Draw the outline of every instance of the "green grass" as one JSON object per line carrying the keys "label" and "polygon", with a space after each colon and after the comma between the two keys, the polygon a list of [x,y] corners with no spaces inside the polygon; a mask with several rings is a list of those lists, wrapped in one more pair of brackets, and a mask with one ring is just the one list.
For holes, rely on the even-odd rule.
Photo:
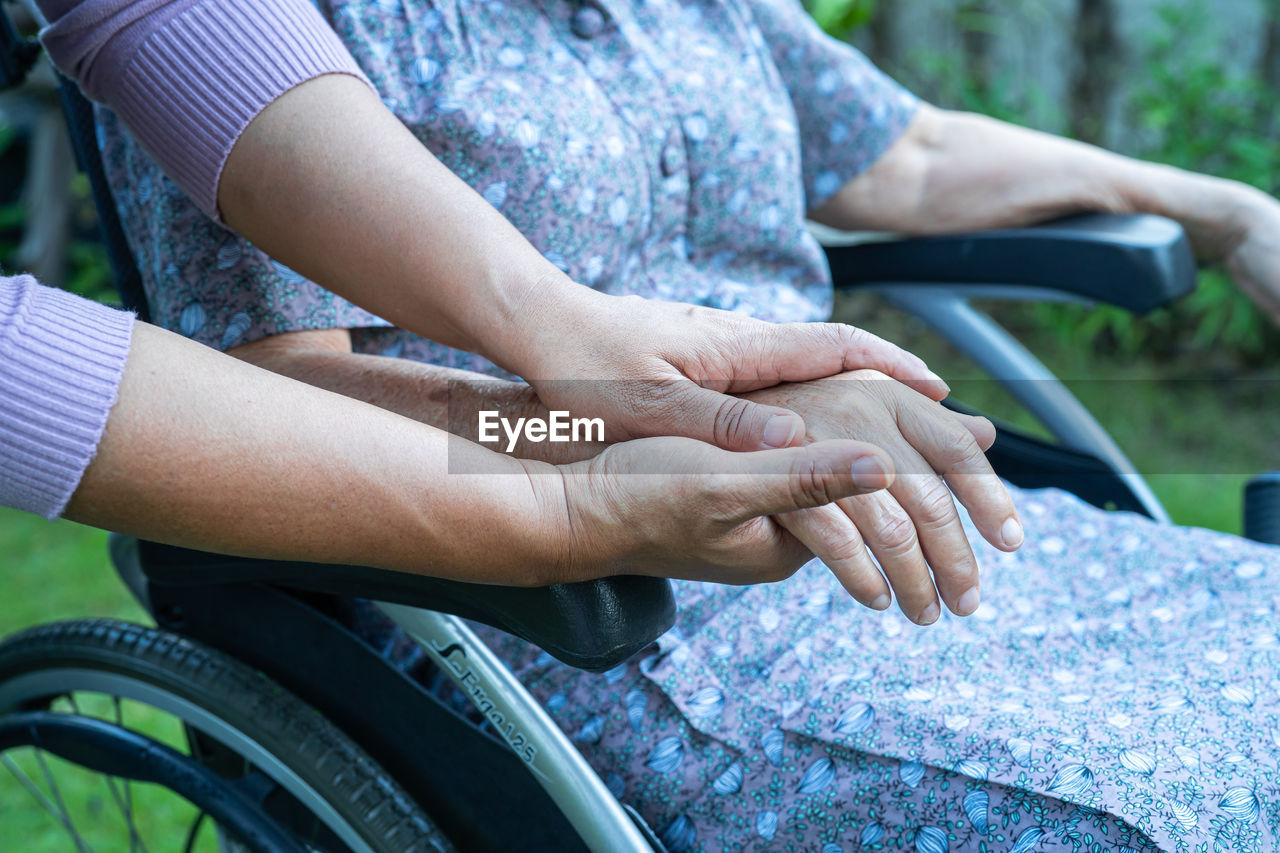
{"label": "green grass", "polygon": [[[0,634],[6,635],[33,625],[58,620],[99,616],[150,622],[114,574],[107,557],[105,533],[66,521],[50,522],[12,510],[0,509],[0,567],[6,595],[0,602]],[[129,847],[122,818],[104,778],[46,755],[46,762],[79,829],[97,853],[127,853]],[[28,853],[56,853],[74,848],[67,832],[47,815],[8,770],[0,767],[0,850]],[[138,825],[151,850],[178,850],[195,816],[194,808],[164,790],[148,785],[133,785],[131,793]],[[124,702],[124,723],[178,749],[185,747],[181,728],[175,719],[134,703]],[[42,768],[33,751],[24,748],[7,754],[48,795]],[[80,712],[112,721],[115,713],[103,697],[77,693]],[[216,851],[216,841],[210,828],[205,825],[193,850]]]}
{"label": "green grass", "polygon": [[110,616],[146,622],[144,613],[117,579],[107,557],[107,533],[66,521],[51,522],[12,510],[0,509],[0,564],[8,593],[0,603],[0,633],[5,635],[32,625],[53,620],[99,616]]}

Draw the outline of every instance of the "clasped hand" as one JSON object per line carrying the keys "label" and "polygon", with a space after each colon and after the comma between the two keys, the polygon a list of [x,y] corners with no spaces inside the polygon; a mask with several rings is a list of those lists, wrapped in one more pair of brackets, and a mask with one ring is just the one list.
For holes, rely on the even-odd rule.
{"label": "clasped hand", "polygon": [[685,436],[731,451],[751,451],[800,445],[805,437],[804,414],[751,397],[734,396],[788,382],[802,382],[860,368],[875,369],[936,400],[948,394],[947,386],[916,356],[863,330],[837,323],[769,323],[730,312],[628,296],[610,296],[570,283],[567,288],[549,284],[545,292],[523,305],[526,328],[537,330],[508,365],[532,385],[544,406],[603,419],[609,441],[658,436]]}
{"label": "clasped hand", "polygon": [[593,459],[562,466],[567,508],[566,529],[572,531],[568,576],[577,579],[604,569],[730,583],[769,582],[787,577],[814,554],[825,561],[854,599],[873,609],[887,609],[895,593],[904,613],[918,624],[930,624],[940,616],[939,596],[955,614],[970,615],[979,604],[978,566],[951,496],[959,498],[987,542],[1009,552],[1022,544],[1023,532],[1010,496],[984,457],[995,431],[986,419],[958,414],[877,371],[860,370],[820,380],[782,385],[744,395],[751,402],[798,412],[807,423],[809,446],[753,453],[728,453],[685,438],[654,438],[615,444]]}
{"label": "clasped hand", "polygon": [[[895,480],[886,490],[842,499],[835,504],[779,516],[779,521],[828,565],[855,600],[875,609],[887,609],[894,593],[905,616],[920,624],[930,624],[940,616],[939,597],[957,615],[970,615],[980,605],[978,567],[952,496],[961,500],[982,537],[1000,550],[1013,551],[1023,543],[1022,527],[1008,492],[983,454],[995,439],[994,427],[986,419],[956,413],[875,371],[861,370],[822,380],[781,386],[746,395],[751,399],[792,409],[804,416],[811,439],[854,438],[881,448],[893,461]],[[868,549],[881,568],[872,563]]]}

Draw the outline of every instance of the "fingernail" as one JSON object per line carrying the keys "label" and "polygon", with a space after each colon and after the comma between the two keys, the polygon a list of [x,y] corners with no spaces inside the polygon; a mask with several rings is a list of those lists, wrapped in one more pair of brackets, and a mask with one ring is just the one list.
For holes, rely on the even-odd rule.
{"label": "fingernail", "polygon": [[919,615],[917,622],[922,625],[927,625],[931,624],[937,620],[940,614],[939,604],[935,603],[930,603]]}
{"label": "fingernail", "polygon": [[1003,523],[1000,531],[1002,540],[1006,547],[1011,548],[1017,548],[1023,543],[1024,539],[1023,527],[1015,517],[1011,517]]}
{"label": "fingernail", "polygon": [[980,603],[980,593],[977,587],[972,587],[960,597],[957,603],[957,614],[963,616],[967,616],[975,612]]}
{"label": "fingernail", "polygon": [[870,603],[871,608],[878,611],[886,610],[891,605],[891,597],[887,594],[881,594]]}
{"label": "fingernail", "polygon": [[951,390],[949,385],[939,376],[931,371],[926,370],[929,379],[940,384],[946,391],[949,394]]}
{"label": "fingernail", "polygon": [[868,489],[876,489],[883,488],[888,473],[886,469],[877,457],[869,455],[860,457],[854,460],[851,466],[851,473],[855,484],[861,488]]}
{"label": "fingernail", "polygon": [[772,417],[766,425],[763,435],[763,440],[765,445],[772,448],[782,448],[789,447],[797,434],[798,426],[796,416],[779,414]]}

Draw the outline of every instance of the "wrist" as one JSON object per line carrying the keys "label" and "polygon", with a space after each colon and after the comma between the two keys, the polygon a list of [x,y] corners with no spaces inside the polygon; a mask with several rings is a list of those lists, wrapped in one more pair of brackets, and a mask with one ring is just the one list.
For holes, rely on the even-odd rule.
{"label": "wrist", "polygon": [[515,460],[523,467],[531,487],[534,510],[525,525],[525,548],[535,576],[532,586],[547,586],[590,579],[581,566],[568,488],[562,467],[534,460]]}
{"label": "wrist", "polygon": [[1165,216],[1182,224],[1198,258],[1208,261],[1220,261],[1229,256],[1242,242],[1255,221],[1273,201],[1263,192],[1237,181],[1191,172],[1164,164],[1142,163],[1136,173],[1142,177],[1125,194],[1128,210]]}
{"label": "wrist", "polygon": [[617,574],[636,574],[638,562],[634,559],[643,548],[645,536],[641,531],[644,525],[636,512],[640,507],[632,505],[631,519],[620,518],[618,502],[621,493],[617,486],[599,488],[610,476],[605,455],[595,459],[556,466],[562,486],[565,517],[564,566],[565,576],[572,581],[590,580]]}
{"label": "wrist", "polygon": [[1254,229],[1266,223],[1273,223],[1280,220],[1280,202],[1264,191],[1252,186],[1230,180],[1231,189],[1230,196],[1233,226],[1242,240]]}
{"label": "wrist", "polygon": [[[556,348],[565,346],[565,338],[576,327],[582,327],[593,303],[600,294],[575,282],[559,270],[548,265],[549,269],[535,275],[515,278],[501,288],[494,316],[485,319],[489,334],[475,337],[486,342],[480,353],[500,367],[528,380],[560,378],[544,372]],[[493,329],[503,329],[502,335],[492,335]]]}

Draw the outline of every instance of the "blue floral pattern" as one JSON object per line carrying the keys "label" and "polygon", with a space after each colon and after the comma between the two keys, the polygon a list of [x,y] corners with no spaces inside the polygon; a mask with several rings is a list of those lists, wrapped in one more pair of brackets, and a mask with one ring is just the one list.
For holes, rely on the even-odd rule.
{"label": "blue floral pattern", "polygon": [[919,629],[896,612],[872,613],[852,602],[829,571],[815,561],[785,583],[742,588],[677,581],[678,624],[653,647],[607,677],[578,672],[495,630],[477,627],[568,732],[593,719],[594,738],[579,747],[599,771],[623,780],[623,795],[679,850],[1143,851],[1275,851],[1280,838],[1280,550],[1203,530],[1162,527],[1135,515],[1100,512],[1059,491],[1014,491],[1027,528],[1027,544],[1015,555],[995,551],[968,527],[983,570],[984,601],[976,615]]}
{"label": "blue floral pattern", "polygon": [[[431,151],[519,228],[544,255],[576,280],[599,290],[707,305],[781,321],[826,319],[833,293],[823,254],[805,227],[804,214],[877,159],[912,117],[917,101],[846,45],[827,38],[791,0],[653,0],[585,5],[574,0],[535,3],[494,0],[323,3],[321,7],[390,107]],[[487,361],[410,336],[311,283],[205,217],[161,172],[107,109],[99,108],[104,156],[125,228],[138,258],[154,322],[220,349],[284,331],[333,327],[361,328],[355,339],[361,352],[394,354],[493,373]]]}
{"label": "blue floral pattern", "polygon": [[[578,672],[499,632],[480,628],[622,799],[637,808],[671,850],[1152,851],[1269,853],[1280,848],[1280,553],[1211,532],[1156,527],[1136,517],[1098,512],[1059,492],[1015,492],[1029,536],[1018,554],[997,553],[972,536],[984,568],[984,604],[975,616],[919,630],[896,613],[875,614],[855,606],[821,564],[811,564],[786,583],[745,588],[678,582],[679,624],[652,648],[603,676]],[[576,280],[601,290],[705,304],[778,320],[819,320],[830,310],[831,288],[821,253],[804,229],[803,215],[876,160],[910,121],[916,102],[853,50],[822,35],[792,0],[391,0],[326,2],[320,5],[395,113],[425,144]],[[352,327],[358,350],[491,371],[480,359],[412,337],[323,290],[201,216],[104,109],[100,143],[157,322],[221,349],[286,330]],[[356,603],[348,617],[379,650],[417,672],[421,656]]]}

